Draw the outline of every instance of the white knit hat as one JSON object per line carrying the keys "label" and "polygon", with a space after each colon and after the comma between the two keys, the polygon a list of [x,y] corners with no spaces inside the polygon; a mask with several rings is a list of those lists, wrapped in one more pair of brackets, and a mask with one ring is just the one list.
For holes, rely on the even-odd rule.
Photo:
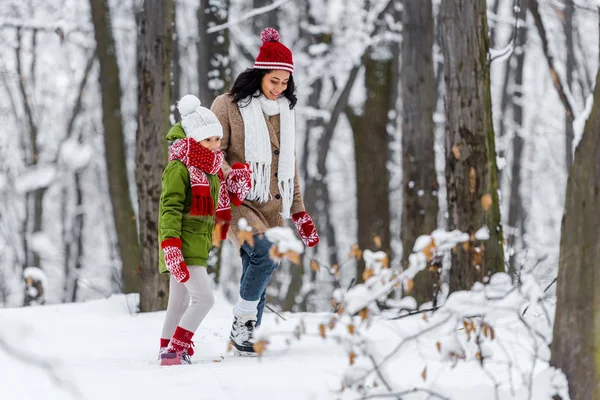
{"label": "white knit hat", "polygon": [[214,136],[223,137],[223,132],[222,127],[218,119],[214,113],[208,109],[201,106],[201,102],[196,96],[190,95],[186,95],[182,97],[177,106],[182,118],[182,125],[187,137],[193,138],[198,142]]}

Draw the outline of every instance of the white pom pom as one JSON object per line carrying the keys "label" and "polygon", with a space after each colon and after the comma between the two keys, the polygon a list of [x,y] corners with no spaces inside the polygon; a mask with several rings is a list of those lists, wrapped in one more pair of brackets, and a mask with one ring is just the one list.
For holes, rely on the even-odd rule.
{"label": "white pom pom", "polygon": [[190,114],[194,112],[201,104],[200,100],[196,96],[192,95],[184,95],[178,103],[178,109],[182,117]]}

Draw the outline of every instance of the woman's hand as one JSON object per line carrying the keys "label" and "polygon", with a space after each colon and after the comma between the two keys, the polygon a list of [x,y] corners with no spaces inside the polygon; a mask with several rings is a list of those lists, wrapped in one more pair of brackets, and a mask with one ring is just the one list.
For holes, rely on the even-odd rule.
{"label": "woman's hand", "polygon": [[227,178],[227,188],[230,195],[231,202],[236,206],[240,206],[243,202],[245,198],[252,188],[252,172],[249,165],[237,162],[232,165]]}
{"label": "woman's hand", "polygon": [[292,214],[292,219],[297,229],[300,236],[304,243],[308,247],[312,247],[316,246],[319,242],[319,237],[317,231],[315,227],[312,219],[309,214],[304,211]]}

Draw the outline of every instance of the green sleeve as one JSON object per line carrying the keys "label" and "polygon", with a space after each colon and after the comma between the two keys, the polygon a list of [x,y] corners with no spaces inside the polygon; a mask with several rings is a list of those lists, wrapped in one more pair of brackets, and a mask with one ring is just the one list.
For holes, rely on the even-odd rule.
{"label": "green sleeve", "polygon": [[189,174],[184,164],[178,161],[172,161],[167,166],[162,177],[162,186],[159,210],[159,240],[161,241],[167,238],[181,238],[181,232],[182,222],[189,182]]}

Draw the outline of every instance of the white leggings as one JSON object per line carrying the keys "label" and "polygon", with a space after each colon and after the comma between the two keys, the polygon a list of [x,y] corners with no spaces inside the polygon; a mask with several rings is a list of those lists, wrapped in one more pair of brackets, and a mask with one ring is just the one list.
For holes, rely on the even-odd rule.
{"label": "white leggings", "polygon": [[189,280],[184,283],[179,283],[171,274],[170,281],[170,290],[166,315],[162,332],[162,338],[170,339],[173,335],[177,326],[179,326],[194,333],[202,321],[213,306],[215,302],[215,298],[210,283],[210,279],[204,266],[188,266],[190,276]]}

